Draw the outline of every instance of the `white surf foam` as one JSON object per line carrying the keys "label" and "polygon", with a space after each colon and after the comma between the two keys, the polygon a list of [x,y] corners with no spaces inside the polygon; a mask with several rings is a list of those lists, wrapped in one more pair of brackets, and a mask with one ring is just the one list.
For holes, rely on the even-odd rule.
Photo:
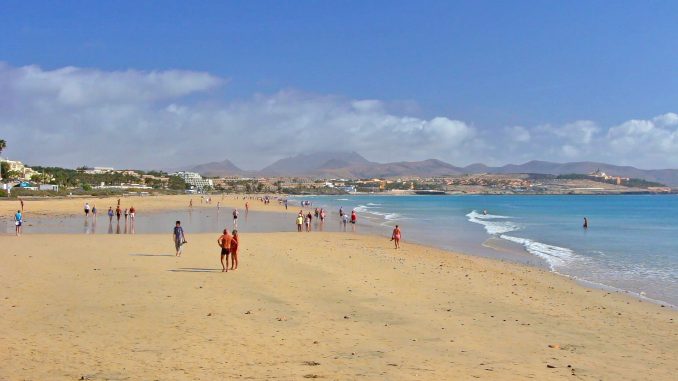
{"label": "white surf foam", "polygon": [[512,217],[505,216],[488,214],[486,215],[479,213],[474,210],[466,215],[469,221],[478,224],[483,225],[487,233],[493,235],[498,235],[521,229],[520,226],[511,221],[504,221]]}
{"label": "white surf foam", "polygon": [[501,234],[500,238],[522,245],[528,252],[545,260],[552,271],[565,266],[575,260],[584,260],[584,258],[578,255],[570,249],[544,243],[525,238],[517,237]]}

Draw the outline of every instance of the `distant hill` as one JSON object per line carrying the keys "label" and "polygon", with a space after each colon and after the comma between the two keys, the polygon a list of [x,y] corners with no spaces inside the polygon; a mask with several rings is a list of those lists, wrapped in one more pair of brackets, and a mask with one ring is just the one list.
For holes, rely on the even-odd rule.
{"label": "distant hill", "polygon": [[183,169],[186,171],[195,172],[199,173],[204,176],[211,177],[233,176],[240,175],[244,174],[244,171],[238,167],[228,160],[226,160],[219,162],[214,162],[203,164],[197,165]]}
{"label": "distant hill", "polygon": [[372,163],[360,165],[354,165],[333,170],[332,171],[324,169],[318,171],[318,173],[329,177],[360,178],[386,178],[410,176],[435,176],[456,175],[464,173],[462,169],[436,159],[423,160],[425,161],[407,162],[383,163]]}
{"label": "distant hill", "polygon": [[588,174],[598,169],[612,176],[617,176],[643,179],[649,181],[657,182],[672,186],[678,186],[678,169],[645,170],[629,166],[620,166],[597,162],[580,162],[558,163],[543,161],[530,161],[520,165],[510,164],[500,167],[489,167],[482,164],[473,164],[463,168],[462,170],[467,173],[534,173],[560,175],[563,174]]}
{"label": "distant hill", "polygon": [[355,152],[335,151],[303,154],[279,160],[259,171],[243,171],[228,160],[198,165],[184,169],[200,173],[205,176],[231,176],[236,175],[259,176],[312,176],[324,178],[388,178],[412,176],[422,177],[482,173],[508,174],[513,173],[527,173],[560,175],[565,174],[588,174],[598,169],[610,175],[642,179],[678,187],[678,169],[646,170],[628,166],[619,166],[596,162],[582,162],[558,163],[543,161],[531,161],[521,164],[510,164],[499,167],[491,167],[478,162],[465,167],[458,167],[440,160],[432,159],[422,161],[383,163],[372,162]]}
{"label": "distant hill", "polygon": [[292,157],[281,159],[261,170],[260,174],[268,176],[294,176],[317,175],[326,171],[330,172],[340,169],[357,165],[371,165],[376,164],[369,161],[359,154],[355,152],[334,151],[336,152],[322,152],[307,154],[302,154]]}

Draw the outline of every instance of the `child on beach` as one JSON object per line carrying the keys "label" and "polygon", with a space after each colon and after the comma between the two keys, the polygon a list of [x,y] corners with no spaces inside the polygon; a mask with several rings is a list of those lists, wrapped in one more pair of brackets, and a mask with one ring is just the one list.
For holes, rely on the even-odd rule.
{"label": "child on beach", "polygon": [[90,212],[90,205],[87,203],[86,202],[84,207],[85,217],[88,217]]}
{"label": "child on beach", "polygon": [[234,229],[232,233],[232,238],[230,247],[231,259],[231,270],[236,270],[238,267],[238,256],[239,238],[238,231]]}
{"label": "child on beach", "polygon": [[108,213],[109,219],[109,223],[113,222],[112,221],[112,220],[114,213],[111,206],[110,208],[109,206]]}
{"label": "child on beach", "polygon": [[[218,238],[217,242],[221,250],[220,254],[221,256],[222,272],[228,272],[228,257],[229,255],[233,237],[229,233],[228,229],[224,229],[222,235]],[[224,258],[227,261],[224,264]]]}
{"label": "child on beach", "polygon": [[173,240],[175,244],[176,252],[177,257],[181,256],[183,249],[183,245],[187,243],[181,223],[181,222],[177,220],[173,232]]}

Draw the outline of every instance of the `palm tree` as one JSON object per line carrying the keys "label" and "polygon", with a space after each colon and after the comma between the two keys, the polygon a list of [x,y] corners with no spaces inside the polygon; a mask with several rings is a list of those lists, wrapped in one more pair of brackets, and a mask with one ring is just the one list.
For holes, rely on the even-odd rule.
{"label": "palm tree", "polygon": [[4,139],[0,139],[0,153],[2,153],[2,152],[6,147],[6,141]]}

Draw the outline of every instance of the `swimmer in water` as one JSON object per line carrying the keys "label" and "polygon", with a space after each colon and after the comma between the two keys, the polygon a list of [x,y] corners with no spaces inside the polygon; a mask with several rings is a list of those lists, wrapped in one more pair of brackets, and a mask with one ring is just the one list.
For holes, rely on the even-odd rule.
{"label": "swimmer in water", "polygon": [[584,219],[583,228],[586,229],[588,228],[588,221],[587,217],[584,217]]}
{"label": "swimmer in water", "polygon": [[483,210],[483,215],[487,215],[488,214],[487,210]]}

